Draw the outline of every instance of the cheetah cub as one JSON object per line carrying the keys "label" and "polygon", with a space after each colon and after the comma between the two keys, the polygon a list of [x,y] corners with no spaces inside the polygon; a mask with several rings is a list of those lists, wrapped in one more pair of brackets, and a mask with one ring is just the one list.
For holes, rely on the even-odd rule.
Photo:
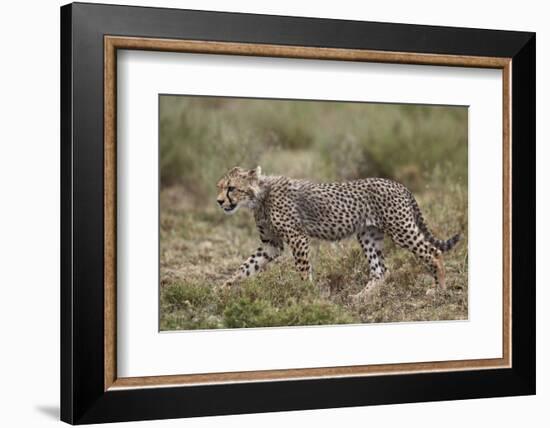
{"label": "cheetah cub", "polygon": [[309,259],[309,244],[311,238],[335,241],[355,235],[369,261],[370,277],[366,287],[354,297],[366,297],[374,287],[382,281],[386,271],[383,254],[383,241],[385,233],[398,245],[411,251],[426,264],[438,287],[445,289],[445,277],[442,253],[449,251],[460,240],[458,234],[446,241],[436,239],[428,229],[415,199],[409,190],[402,185],[389,179],[371,178],[335,183],[319,183],[282,176],[263,176],[260,167],[250,170],[234,167],[217,182],[217,202],[226,214],[234,214],[241,206],[252,210],[262,244],[239,268],[232,277],[225,282],[223,286],[229,286],[244,278],[254,275],[282,253],[285,243],[291,248],[297,268],[303,279],[312,279],[311,267]]}

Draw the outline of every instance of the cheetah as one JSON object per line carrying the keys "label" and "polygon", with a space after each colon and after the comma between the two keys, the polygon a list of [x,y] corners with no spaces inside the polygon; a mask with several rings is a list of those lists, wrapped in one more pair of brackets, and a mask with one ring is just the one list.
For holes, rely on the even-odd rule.
{"label": "cheetah", "polygon": [[225,281],[222,287],[228,287],[247,277],[257,274],[269,263],[281,255],[285,244],[291,249],[297,269],[303,280],[312,280],[312,270],[309,258],[310,239],[336,241],[355,235],[369,263],[369,279],[363,290],[353,297],[357,298],[368,296],[374,287],[382,282],[386,271],[383,252],[384,235],[388,235],[397,245],[414,253],[427,267],[435,282],[436,288],[445,289],[445,275],[442,254],[452,249],[460,239],[460,233],[445,241],[435,238],[429,230],[413,195],[404,185],[389,179],[379,178],[368,178],[342,182],[320,183],[281,176],[263,176],[260,167],[249,170],[234,166],[217,183],[217,203],[226,214],[234,214],[241,206],[252,210],[262,245],[242,264],[231,278]]}

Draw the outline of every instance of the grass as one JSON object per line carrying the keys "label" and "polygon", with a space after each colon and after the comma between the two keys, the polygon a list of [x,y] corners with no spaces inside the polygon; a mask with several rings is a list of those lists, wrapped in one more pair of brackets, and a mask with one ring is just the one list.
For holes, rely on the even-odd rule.
{"label": "grass", "polygon": [[[161,222],[160,273],[161,330],[227,328],[466,319],[468,311],[467,202],[467,112],[464,108],[248,100],[170,96],[161,98]],[[259,244],[251,213],[241,209],[235,216],[225,216],[215,205],[215,182],[229,168],[236,165],[252,167],[259,164],[265,172],[324,180],[339,180],[373,176],[396,178],[413,190],[429,226],[437,237],[447,238],[460,231],[465,239],[445,257],[448,290],[426,294],[433,286],[422,265],[408,252],[396,247],[387,238],[385,253],[389,274],[367,303],[353,305],[348,296],[361,290],[368,280],[368,266],[359,246],[354,239],[333,243],[314,241],[312,247],[313,283],[300,281],[288,250],[260,274],[223,293],[215,292],[215,286],[222,283]]]}

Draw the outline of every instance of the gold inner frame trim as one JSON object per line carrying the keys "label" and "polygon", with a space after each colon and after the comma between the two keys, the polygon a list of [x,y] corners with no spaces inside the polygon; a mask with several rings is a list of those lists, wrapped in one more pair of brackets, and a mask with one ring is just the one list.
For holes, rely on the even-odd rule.
{"label": "gold inner frame trim", "polygon": [[[511,186],[512,182],[511,143],[511,58],[506,58],[377,51],[365,50],[277,45],[129,37],[105,36],[104,41],[104,330],[104,390],[135,388],[266,381],[369,376],[414,373],[490,369],[511,367],[511,268]],[[271,57],[408,64],[468,67],[501,69],[503,85],[503,289],[503,347],[502,358],[430,362],[271,370],[121,378],[117,377],[116,356],[116,208],[116,122],[117,49]]]}

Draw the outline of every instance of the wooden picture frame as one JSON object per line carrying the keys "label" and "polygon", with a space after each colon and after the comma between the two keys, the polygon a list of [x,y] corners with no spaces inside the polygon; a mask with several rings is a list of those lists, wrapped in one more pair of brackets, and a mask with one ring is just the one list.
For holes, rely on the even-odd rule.
{"label": "wooden picture frame", "polygon": [[[535,85],[535,34],[529,33],[240,14],[85,4],[71,4],[61,8],[61,103],[62,277],[61,292],[61,419],[73,424],[257,412],[529,394],[535,393],[535,228],[534,223]],[[195,53],[454,66],[502,69],[503,77],[503,279],[503,358],[471,360],[182,375],[120,378],[116,372],[116,49],[129,49]]]}

